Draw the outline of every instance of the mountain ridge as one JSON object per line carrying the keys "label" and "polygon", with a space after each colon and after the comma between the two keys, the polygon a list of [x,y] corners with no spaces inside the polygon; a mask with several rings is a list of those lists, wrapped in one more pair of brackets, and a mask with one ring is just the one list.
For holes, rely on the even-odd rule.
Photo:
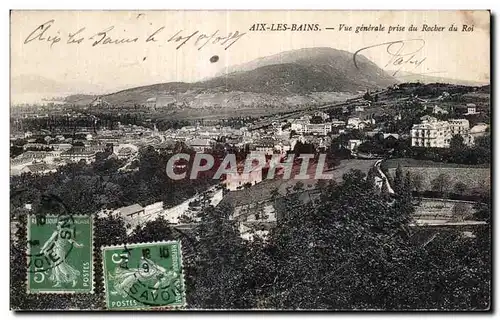
{"label": "mountain ridge", "polygon": [[[307,48],[289,51],[257,59],[241,65],[234,67],[232,72],[209,79],[192,83],[176,82],[160,83],[126,89],[102,96],[108,103],[128,105],[133,104],[144,104],[148,99],[164,96],[172,97],[176,102],[196,108],[210,105],[209,96],[213,96],[214,104],[224,108],[225,101],[224,96],[228,96],[232,92],[239,92],[243,93],[281,97],[292,97],[296,96],[305,97],[312,103],[316,100],[309,96],[319,93],[342,93],[357,94],[364,91],[383,88],[399,82],[364,56],[357,56],[357,63],[358,67],[354,66],[352,53],[346,51],[323,47],[317,48]],[[199,97],[203,98],[201,102],[196,101]],[[247,104],[253,103],[251,98]]]}

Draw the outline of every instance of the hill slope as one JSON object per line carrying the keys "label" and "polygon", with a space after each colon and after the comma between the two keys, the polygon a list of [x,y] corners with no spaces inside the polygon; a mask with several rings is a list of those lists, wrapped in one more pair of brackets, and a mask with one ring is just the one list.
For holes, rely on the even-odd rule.
{"label": "hill slope", "polygon": [[[155,97],[166,97],[173,98],[179,108],[189,107],[196,108],[211,106],[227,108],[252,106],[267,101],[274,103],[290,105],[297,99],[304,103],[317,103],[324,102],[317,99],[318,93],[331,93],[356,94],[362,91],[385,87],[398,82],[362,55],[357,58],[359,69],[354,66],[351,53],[330,48],[309,48],[285,52],[275,55],[259,59],[231,69],[231,73],[217,76],[211,79],[194,83],[187,83],[177,82],[151,85],[128,89],[103,96],[104,100],[114,105],[144,104],[148,99]],[[246,102],[242,105],[227,103],[233,101],[235,92],[241,96],[241,100]]]}
{"label": "hill slope", "polygon": [[[362,55],[357,56],[358,69],[353,62],[353,54],[346,51],[322,47],[319,48],[307,48],[279,53],[268,57],[260,58],[244,64],[227,68],[226,75],[231,79],[245,78],[262,76],[271,84],[286,85],[294,84],[289,88],[292,93],[304,93],[324,91],[355,91],[385,87],[398,82],[398,81]],[[273,88],[281,92],[288,88]],[[260,88],[258,82],[254,81],[260,90],[266,90]]]}

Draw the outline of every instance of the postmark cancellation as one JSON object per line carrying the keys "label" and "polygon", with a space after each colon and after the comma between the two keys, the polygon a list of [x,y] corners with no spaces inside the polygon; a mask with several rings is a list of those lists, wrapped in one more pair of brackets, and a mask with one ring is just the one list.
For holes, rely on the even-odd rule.
{"label": "postmark cancellation", "polygon": [[27,244],[27,293],[58,293],[62,294],[75,293],[93,293],[94,287],[93,248],[93,216],[75,215],[28,215],[27,232],[28,237]]}
{"label": "postmark cancellation", "polygon": [[181,241],[165,241],[163,242],[126,244],[122,245],[102,247],[103,268],[106,306],[108,310],[157,309],[172,309],[186,306],[184,277],[182,267]]}

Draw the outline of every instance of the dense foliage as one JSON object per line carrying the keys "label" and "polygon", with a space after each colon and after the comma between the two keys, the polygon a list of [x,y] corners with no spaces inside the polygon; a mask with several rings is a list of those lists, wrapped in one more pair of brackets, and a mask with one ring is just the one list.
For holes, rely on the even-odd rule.
{"label": "dense foliage", "polygon": [[[16,241],[12,243],[12,308],[104,308],[104,300],[99,247],[103,245],[177,239],[182,241],[188,308],[219,309],[239,309],[258,308],[281,309],[334,309],[338,310],[367,309],[402,310],[414,309],[471,310],[490,308],[490,230],[485,226],[474,231],[475,237],[466,237],[462,230],[438,231],[414,229],[407,226],[413,212],[410,180],[399,170],[391,181],[399,196],[392,197],[374,188],[374,171],[367,176],[359,171],[353,171],[345,175],[342,183],[323,184],[318,198],[310,197],[308,201],[301,200],[301,185],[295,187],[287,197],[281,198],[276,206],[279,219],[266,241],[257,237],[253,242],[245,242],[239,235],[237,225],[228,219],[232,211],[231,206],[206,207],[202,214],[202,221],[191,228],[181,230],[162,219],[149,223],[127,237],[121,219],[96,219],[95,272],[95,294],[71,296],[63,295],[40,295],[35,299],[25,293],[25,269],[16,267],[26,264],[23,246],[26,242],[25,217],[20,215]],[[491,208],[488,204],[478,205],[475,215],[482,220],[489,220]],[[83,197],[84,189],[78,191],[61,197]],[[83,200],[69,200],[78,206]]]}

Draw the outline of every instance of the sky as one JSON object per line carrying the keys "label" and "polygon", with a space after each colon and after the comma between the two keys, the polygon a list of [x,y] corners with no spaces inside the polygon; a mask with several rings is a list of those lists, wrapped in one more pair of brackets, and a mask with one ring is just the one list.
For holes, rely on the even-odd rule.
{"label": "sky", "polygon": [[[12,102],[20,102],[30,96],[47,96],[64,93],[104,93],[137,86],[165,82],[192,82],[212,77],[224,71],[226,67],[240,64],[284,51],[312,47],[329,47],[355,52],[366,47],[372,47],[359,52],[392,74],[396,70],[427,74],[442,77],[487,83],[490,79],[490,23],[488,11],[224,11],[12,11],[11,16],[11,96]],[[278,24],[317,24],[318,31],[250,31],[252,26],[263,23],[276,29]],[[385,30],[356,32],[356,26],[373,27],[383,25]],[[453,23],[459,29],[455,32],[447,31]],[[433,30],[435,25],[445,27],[443,32]],[[397,29],[398,25],[406,29],[389,31],[389,25]],[[352,30],[339,29],[341,25],[352,26]],[[417,31],[408,31],[409,25],[415,25]],[[422,25],[426,24],[431,28],[424,31]],[[469,31],[462,31],[463,25],[467,25]],[[215,63],[213,56],[219,56]]]}

